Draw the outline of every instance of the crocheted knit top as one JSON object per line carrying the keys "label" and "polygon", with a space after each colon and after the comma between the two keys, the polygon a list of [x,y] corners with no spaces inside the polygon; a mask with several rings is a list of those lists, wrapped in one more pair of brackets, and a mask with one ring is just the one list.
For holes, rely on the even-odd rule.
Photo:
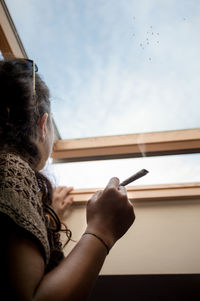
{"label": "crocheted knit top", "polygon": [[48,218],[45,217],[37,179],[35,173],[26,161],[23,160],[20,156],[10,153],[0,153],[0,212],[6,215],[18,226],[24,229],[33,235],[41,245],[44,251],[45,257],[46,271],[50,270],[58,264],[64,257],[62,250],[62,246],[60,242],[60,235],[48,229]]}

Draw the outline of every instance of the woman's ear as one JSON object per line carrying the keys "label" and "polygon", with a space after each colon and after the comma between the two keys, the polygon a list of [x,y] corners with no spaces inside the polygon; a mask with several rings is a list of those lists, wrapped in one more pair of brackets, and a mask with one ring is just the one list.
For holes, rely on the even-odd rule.
{"label": "woman's ear", "polygon": [[38,124],[38,126],[39,138],[41,142],[44,142],[48,133],[48,127],[47,123],[48,117],[48,113],[44,113]]}

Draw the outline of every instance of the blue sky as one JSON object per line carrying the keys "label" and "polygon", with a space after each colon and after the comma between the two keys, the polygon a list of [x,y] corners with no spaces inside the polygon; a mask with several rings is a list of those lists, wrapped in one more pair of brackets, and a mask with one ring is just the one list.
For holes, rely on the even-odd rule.
{"label": "blue sky", "polygon": [[[200,49],[200,1],[196,0],[80,0],[6,0],[7,4],[25,48],[30,58],[34,59],[38,65],[40,73],[49,86],[51,93],[53,115],[62,138],[64,139],[132,133],[136,133],[200,127],[199,116],[200,103],[199,99],[200,91],[200,61],[199,57]],[[183,156],[176,157],[177,164],[181,168],[177,174],[181,173],[187,175],[189,166],[195,173],[192,179],[197,179],[200,169],[196,170],[193,166],[200,166],[200,158],[197,154],[190,161]],[[172,163],[165,157],[166,166]],[[64,170],[67,166],[63,165],[56,168]],[[88,186],[88,182],[78,184]],[[72,166],[78,166],[67,164],[68,169]],[[72,174],[71,168],[69,174]]]}
{"label": "blue sky", "polygon": [[144,0],[140,1],[126,0],[53,0],[6,0],[7,4],[13,17],[21,38],[29,56],[37,62],[41,74],[46,81],[51,91],[54,117],[62,138],[74,138],[129,133],[156,131],[199,127],[199,106],[200,84],[200,62],[199,58],[200,48],[200,2],[196,0]]}

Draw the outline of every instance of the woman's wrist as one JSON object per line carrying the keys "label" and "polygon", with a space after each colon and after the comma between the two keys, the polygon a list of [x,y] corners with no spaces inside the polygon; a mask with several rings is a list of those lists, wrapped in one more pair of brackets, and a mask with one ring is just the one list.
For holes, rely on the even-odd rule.
{"label": "woman's wrist", "polygon": [[109,252],[115,243],[115,241],[113,237],[106,232],[108,231],[101,230],[95,227],[92,227],[88,226],[85,231],[84,233],[89,233],[95,237],[96,235],[96,239],[98,239],[103,244],[107,251],[107,253]]}
{"label": "woman's wrist", "polygon": [[90,232],[86,232],[82,234],[85,235],[92,235],[93,236],[101,242],[104,246],[106,250],[108,256],[110,250],[109,246],[107,244],[102,238],[102,237],[94,233]]}

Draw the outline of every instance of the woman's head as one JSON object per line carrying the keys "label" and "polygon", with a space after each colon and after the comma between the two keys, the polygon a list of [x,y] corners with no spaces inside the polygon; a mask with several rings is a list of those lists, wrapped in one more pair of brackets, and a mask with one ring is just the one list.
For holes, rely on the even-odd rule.
{"label": "woman's head", "polygon": [[35,91],[34,88],[34,73],[33,64],[24,59],[10,59],[0,61],[0,142],[0,148],[3,149],[17,152],[22,155],[28,158],[35,168],[40,169],[43,167],[51,151],[53,139],[53,131],[50,108],[49,95],[49,91],[46,85],[37,73],[35,75]]}

